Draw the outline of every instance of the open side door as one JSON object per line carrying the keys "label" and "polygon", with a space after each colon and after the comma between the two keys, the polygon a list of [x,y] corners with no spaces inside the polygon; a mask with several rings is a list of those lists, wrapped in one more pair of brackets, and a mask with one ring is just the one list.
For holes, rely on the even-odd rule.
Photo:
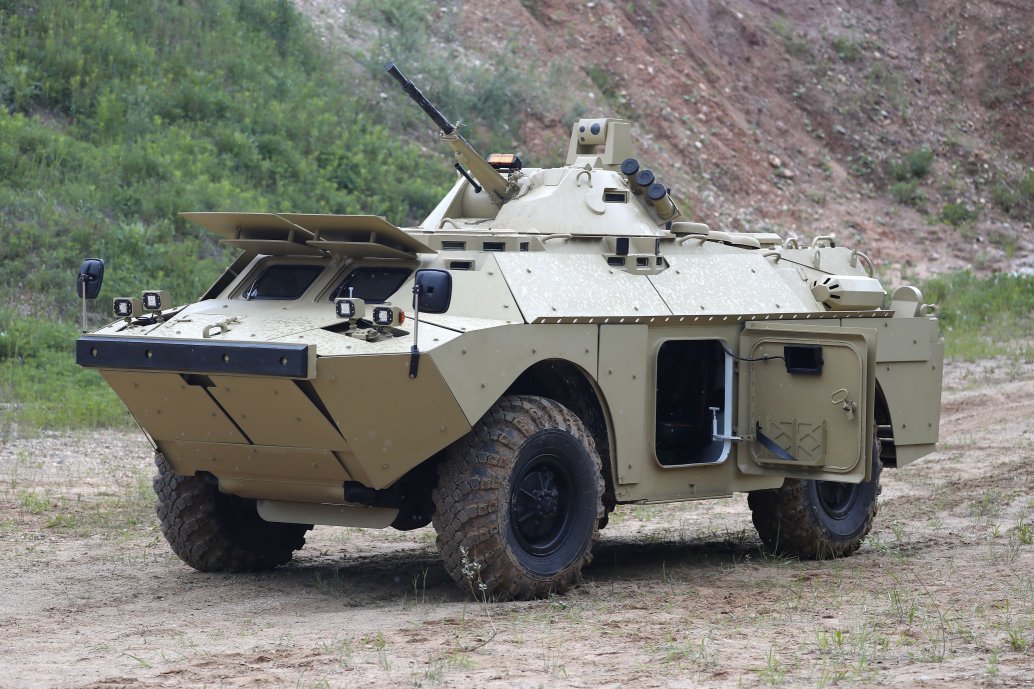
{"label": "open side door", "polygon": [[812,323],[747,323],[741,338],[740,356],[756,361],[740,362],[740,434],[745,438],[738,453],[738,467],[746,474],[761,474],[856,483],[870,478],[875,390],[875,356],[876,334],[875,329],[831,327]]}

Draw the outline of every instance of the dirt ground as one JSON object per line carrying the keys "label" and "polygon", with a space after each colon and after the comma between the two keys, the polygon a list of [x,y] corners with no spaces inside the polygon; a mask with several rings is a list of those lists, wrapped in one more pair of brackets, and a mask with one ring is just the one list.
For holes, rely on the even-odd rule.
{"label": "dirt ground", "polygon": [[172,555],[155,525],[149,484],[151,448],[135,433],[46,434],[30,437],[8,430],[0,444],[0,687],[270,686],[321,687],[513,687],[996,686],[1034,686],[1034,397],[1034,364],[999,361],[948,367],[939,452],[906,469],[886,472],[876,527],[856,557],[820,563],[768,558],[760,551],[744,498],[690,504],[624,507],[611,518],[581,589],[548,600],[500,604],[478,603],[456,587],[439,564],[430,527],[408,533],[317,527],[292,565],[261,576],[197,574]]}

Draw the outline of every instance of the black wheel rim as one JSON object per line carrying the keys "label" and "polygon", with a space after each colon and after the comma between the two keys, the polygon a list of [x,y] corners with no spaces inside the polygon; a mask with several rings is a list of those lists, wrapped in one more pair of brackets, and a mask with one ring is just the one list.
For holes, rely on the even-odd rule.
{"label": "black wheel rim", "polygon": [[533,457],[524,465],[512,484],[510,504],[510,525],[516,540],[526,552],[538,556],[548,556],[560,548],[565,542],[572,518],[571,493],[572,480],[569,469],[557,455],[545,453]]}
{"label": "black wheel rim", "polygon": [[842,519],[850,513],[858,497],[861,484],[852,484],[833,481],[816,481],[816,491],[819,502],[825,513],[834,519]]}

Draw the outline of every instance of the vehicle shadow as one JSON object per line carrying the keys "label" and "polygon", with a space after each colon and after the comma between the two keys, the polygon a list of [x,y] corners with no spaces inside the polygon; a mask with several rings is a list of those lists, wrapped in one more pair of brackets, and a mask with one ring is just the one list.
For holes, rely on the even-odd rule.
{"label": "vehicle shadow", "polygon": [[[256,576],[258,585],[289,594],[293,591],[319,598],[329,597],[343,601],[345,605],[362,606],[390,603],[423,602],[436,603],[461,602],[472,597],[473,591],[465,591],[456,585],[446,571],[435,547],[430,544],[416,548],[406,547],[373,555],[350,555],[300,552],[295,561],[274,571]],[[693,572],[701,576],[726,570],[747,560],[763,567],[768,560],[763,556],[756,540],[737,538],[694,538],[644,542],[641,537],[617,536],[604,539],[595,547],[593,561],[584,570],[584,578],[597,584],[626,583],[652,583],[676,573],[680,576]]]}

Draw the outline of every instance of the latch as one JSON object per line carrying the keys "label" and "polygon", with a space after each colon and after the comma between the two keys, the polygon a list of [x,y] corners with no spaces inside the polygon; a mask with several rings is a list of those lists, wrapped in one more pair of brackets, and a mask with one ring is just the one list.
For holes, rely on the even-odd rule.
{"label": "latch", "polygon": [[841,388],[833,393],[830,400],[832,404],[840,406],[846,414],[849,421],[854,419],[855,411],[858,405],[853,401],[849,399],[849,393],[845,388]]}

